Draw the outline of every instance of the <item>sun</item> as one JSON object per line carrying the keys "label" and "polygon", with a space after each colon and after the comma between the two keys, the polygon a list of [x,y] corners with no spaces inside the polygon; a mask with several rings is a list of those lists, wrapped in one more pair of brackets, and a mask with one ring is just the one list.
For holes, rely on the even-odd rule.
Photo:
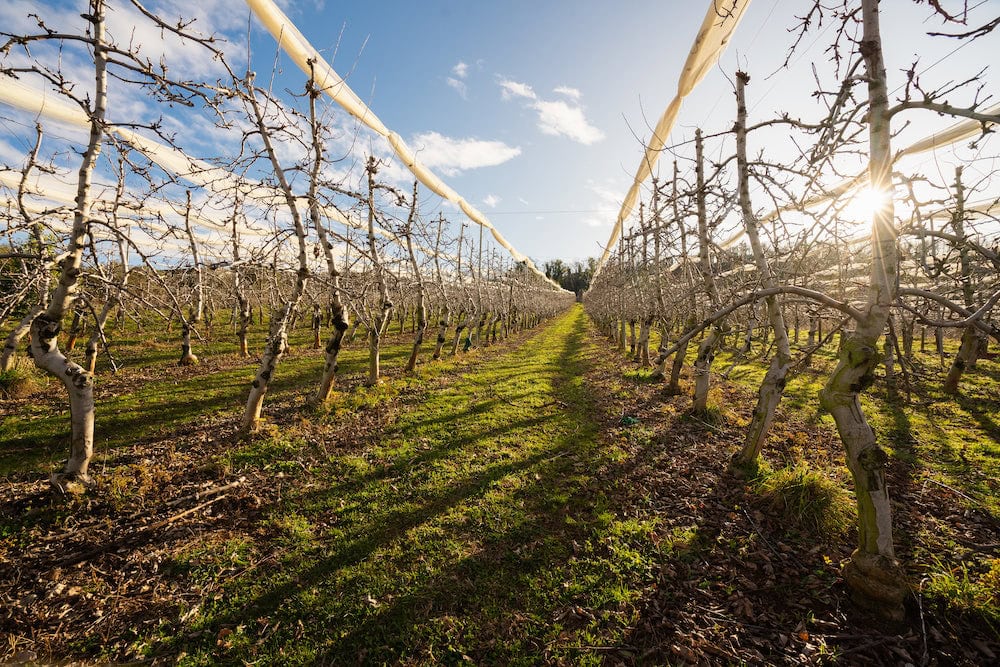
{"label": "sun", "polygon": [[850,217],[860,220],[871,221],[876,213],[885,209],[889,204],[891,194],[887,191],[869,187],[865,187],[852,194],[844,212]]}

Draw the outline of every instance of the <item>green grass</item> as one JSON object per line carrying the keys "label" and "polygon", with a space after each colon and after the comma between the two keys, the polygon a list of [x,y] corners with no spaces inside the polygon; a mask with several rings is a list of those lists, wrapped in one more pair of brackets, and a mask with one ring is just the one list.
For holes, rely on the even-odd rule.
{"label": "green grass", "polygon": [[963,561],[953,562],[937,559],[935,568],[929,572],[921,586],[921,592],[932,601],[964,614],[975,614],[986,620],[997,634],[1000,634],[1000,558],[992,558],[977,566]]}
{"label": "green grass", "polygon": [[[136,331],[111,332],[113,351],[122,367],[117,376],[109,376],[105,356],[101,358],[96,370],[95,391],[96,411],[94,468],[99,468],[115,450],[131,447],[216,416],[238,418],[258,364],[256,357],[237,360],[238,345],[225,327],[218,327],[212,336],[193,345],[201,363],[193,368],[181,369],[175,365],[179,355],[179,334],[171,335],[151,329],[142,337]],[[68,454],[69,428],[68,402],[60,385],[53,398],[25,401],[0,422],[0,475],[43,466],[54,471]],[[269,404],[279,398],[306,394],[319,381],[323,363],[322,350],[311,350],[311,332],[301,327],[290,335],[291,352],[283,357],[265,400],[265,420]],[[367,369],[367,345],[357,342],[341,351],[338,383]],[[384,368],[401,367],[412,345],[406,339],[390,339],[384,344],[381,356]],[[251,339],[252,355],[262,348],[264,331],[260,328]],[[83,353],[79,347],[72,356],[79,360]],[[221,362],[221,368],[213,368],[213,359]]]}
{"label": "green grass", "polygon": [[[461,662],[466,658],[494,664],[536,661],[542,653],[576,663],[601,662],[601,656],[581,647],[618,642],[635,612],[641,586],[654,578],[652,537],[656,520],[619,519],[606,503],[598,470],[618,455],[612,448],[598,448],[593,411],[585,384],[586,318],[578,307],[516,349],[453,380],[430,371],[423,378],[340,395],[330,409],[309,418],[335,421],[351,410],[398,391],[405,408],[374,449],[339,451],[313,463],[265,519],[253,553],[277,555],[271,566],[253,567],[244,575],[228,580],[220,594],[190,615],[185,628],[170,627],[143,641],[143,655],[181,655],[182,664],[252,661],[267,663],[418,662]],[[277,471],[305,445],[283,435],[269,435],[225,455],[230,466],[272,466]],[[172,567],[201,579],[230,567],[232,549],[200,550],[180,557]]]}
{"label": "green grass", "polygon": [[[162,570],[188,601],[156,622],[110,642],[82,638],[72,649],[91,658],[161,658],[186,664],[482,663],[604,663],[610,655],[592,648],[627,644],[661,568],[699,563],[720,548],[749,557],[760,545],[756,533],[721,536],[697,523],[649,511],[624,516],[614,505],[626,453],[661,447],[671,424],[727,439],[742,427],[741,406],[723,402],[715,379],[709,417],[689,415],[676,397],[642,420],[617,423],[614,444],[603,438],[586,372],[593,362],[585,317],[579,305],[512,348],[473,365],[478,354],[420,366],[414,376],[394,376],[376,387],[340,387],[329,406],[302,409],[292,423],[270,424],[249,440],[213,449],[209,465],[229,475],[263,472],[281,491],[239,530],[194,534],[163,552]],[[195,349],[203,364],[191,370],[173,367],[179,348],[174,338],[124,338],[118,348],[136,380],[119,385],[123,391],[98,394],[98,465],[108,463],[99,492],[123,510],[163,484],[146,465],[115,465],[126,448],[237,418],[256,365],[253,361],[212,364],[235,353],[235,341],[222,329]],[[956,508],[997,514],[999,367],[985,360],[967,376],[958,399],[941,396],[934,375],[918,379],[912,403],[890,402],[878,388],[862,398],[868,419],[912,486],[947,484]],[[791,380],[762,464],[747,485],[789,532],[804,541],[848,541],[853,510],[841,458],[816,459],[813,434],[833,432],[832,420],[819,412],[816,395],[832,362],[833,345]],[[998,561],[961,550],[950,525],[926,518],[927,533],[901,537],[901,551],[931,603],[997,624]],[[49,398],[45,403],[24,402],[0,424],[0,470],[36,474],[40,463],[64,457],[68,415]],[[293,335],[293,353],[283,360],[267,402],[302,401],[320,376],[321,352],[308,350],[309,331]],[[61,524],[73,508],[50,505],[0,524],[0,536],[14,545],[31,531]],[[648,381],[648,372],[622,363],[606,397],[625,406]],[[751,397],[765,369],[756,356],[736,360],[728,378]],[[360,338],[342,354],[341,374],[359,379],[366,369],[366,349]],[[400,367],[409,351],[408,335],[384,349],[385,369]],[[317,442],[309,429],[356,428],[341,442]],[[714,590],[734,583],[705,577],[697,586]],[[714,364],[719,372],[735,362],[726,352]],[[383,415],[383,421],[358,418],[367,413]]]}
{"label": "green grass", "polygon": [[[1000,364],[990,360],[980,360],[976,369],[968,370],[961,381],[961,393],[957,396],[945,395],[941,389],[946,368],[942,369],[937,353],[914,351],[917,373],[911,374],[910,401],[904,397],[890,400],[882,382],[861,395],[862,407],[879,443],[895,458],[913,465],[921,483],[928,478],[954,487],[969,497],[955,499],[964,506],[984,509],[995,517],[1000,517],[1000,416]],[[834,430],[833,417],[820,410],[817,396],[835,363],[836,340],[814,355],[811,366],[797,368],[789,379],[780,409],[799,420]],[[755,392],[766,371],[766,365],[759,360],[760,348],[755,346],[753,355],[735,361],[729,350],[718,355],[713,368],[721,370],[735,363],[729,379]],[[946,339],[946,360],[957,351],[957,341]]]}
{"label": "green grass", "polygon": [[26,397],[38,390],[42,383],[38,374],[23,360],[16,360],[14,366],[8,370],[0,372],[0,400],[17,399]]}
{"label": "green grass", "polygon": [[751,485],[764,501],[783,514],[789,526],[817,536],[843,538],[852,524],[856,515],[853,497],[846,491],[843,474],[833,479],[818,471],[810,469],[803,464],[773,470],[765,461],[758,466],[756,477],[751,480]]}

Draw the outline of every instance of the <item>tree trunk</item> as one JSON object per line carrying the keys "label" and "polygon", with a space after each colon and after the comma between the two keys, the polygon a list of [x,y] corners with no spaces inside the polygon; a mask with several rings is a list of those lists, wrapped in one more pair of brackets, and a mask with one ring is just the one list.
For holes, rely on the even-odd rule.
{"label": "tree trunk", "polygon": [[101,311],[96,319],[94,329],[85,348],[84,361],[84,366],[88,373],[94,374],[97,356],[100,342],[104,339],[104,332],[106,324],[112,310],[116,304],[117,299],[112,299],[104,304]]}
{"label": "tree trunk", "polygon": [[377,171],[377,162],[374,156],[369,156],[366,170],[368,183],[368,195],[367,199],[368,217],[368,247],[377,282],[380,302],[380,314],[369,331],[369,375],[365,383],[368,386],[376,385],[380,378],[380,344],[383,331],[388,327],[391,317],[393,304],[389,301],[385,272],[380,260],[374,230],[375,214],[375,175]]}
{"label": "tree trunk", "polygon": [[693,399],[693,412],[698,413],[704,413],[707,409],[707,402],[710,385],[711,367],[717,349],[721,342],[723,335],[722,331],[717,327],[713,327],[700,344],[697,357],[694,366],[694,373],[695,385]]}
{"label": "tree trunk", "polygon": [[964,330],[958,352],[955,356],[944,383],[943,391],[948,394],[955,395],[959,394],[959,383],[966,369],[970,366],[971,360],[975,358],[981,342],[982,334],[973,326],[969,326]]}
{"label": "tree trunk", "polygon": [[74,482],[90,483],[88,468],[93,454],[95,411],[93,392],[93,376],[82,367],[66,358],[58,348],[58,337],[63,317],[75,300],[90,218],[92,176],[101,147],[106,105],[106,77],[107,55],[104,40],[105,33],[103,0],[91,0],[89,14],[84,17],[92,23],[93,53],[95,68],[95,91],[90,119],[89,139],[78,174],[76,201],[67,254],[60,264],[58,284],[48,307],[32,320],[30,350],[36,366],[50,373],[63,383],[69,395],[71,426],[70,455],[61,473],[54,474],[49,481],[53,487],[63,492],[71,490]]}
{"label": "tree trunk", "polygon": [[256,430],[259,425],[263,401],[276,368],[287,348],[288,325],[306,289],[309,273],[306,246],[307,233],[293,193],[278,159],[257,100],[252,74],[248,74],[246,85],[248,97],[260,136],[285,199],[293,224],[298,250],[298,270],[291,298],[281,308],[274,310],[269,335],[258,371],[251,387],[240,428],[241,434],[246,435]]}
{"label": "tree trunk", "polygon": [[245,435],[250,433],[257,429],[260,421],[263,403],[270,382],[273,377],[275,370],[283,355],[287,350],[287,326],[292,308],[290,301],[286,306],[276,312],[270,327],[269,335],[267,339],[259,368],[251,387],[240,427],[240,432]]}
{"label": "tree trunk", "polygon": [[[699,266],[706,295],[713,310],[720,308],[720,301],[714,279],[709,253],[709,239],[705,198],[705,190],[703,156],[703,141],[701,131],[699,127],[696,131],[696,174],[697,186],[696,197],[698,224],[699,250]],[[725,318],[716,323],[700,344],[694,368],[695,384],[693,400],[693,409],[697,414],[706,411],[711,374],[711,366],[716,354],[717,348],[722,344],[725,333]]]}
{"label": "tree trunk", "polygon": [[638,348],[636,359],[643,367],[649,366],[650,362],[650,355],[649,344],[650,332],[653,322],[653,317],[647,317],[641,323]]}
{"label": "tree trunk", "polygon": [[[888,456],[878,443],[863,414],[859,394],[874,382],[874,369],[878,362],[877,343],[883,332],[897,294],[897,251],[892,197],[873,214],[871,287],[865,316],[858,322],[857,331],[844,345],[836,367],[820,394],[821,404],[833,416],[846,451],[847,464],[853,477],[858,513],[858,546],[842,572],[858,604],[890,619],[903,619],[903,601],[909,590],[904,575],[895,558],[890,504],[885,473]],[[860,50],[866,65],[869,105],[868,121],[870,144],[869,182],[874,191],[890,193],[892,160],[886,79],[881,47],[877,0],[862,0],[863,34]]]}
{"label": "tree trunk", "polygon": [[333,389],[339,354],[346,333],[350,326],[348,312],[342,300],[340,276],[333,253],[333,245],[323,222],[317,192],[322,161],[323,143],[320,134],[320,126],[316,111],[316,100],[321,94],[311,76],[306,88],[310,103],[310,123],[312,139],[313,159],[309,193],[310,220],[318,235],[327,265],[327,272],[330,279],[330,304],[328,310],[330,320],[333,330],[324,349],[324,368],[318,387],[311,400],[314,405],[322,405],[328,401]]}
{"label": "tree trunk", "polygon": [[[786,386],[786,377],[792,362],[791,352],[785,321],[776,296],[769,296],[765,300],[770,327],[774,334],[776,351],[758,391],[758,401],[754,410],[744,447],[735,459],[736,464],[744,466],[755,466]],[[743,218],[762,286],[766,288],[775,287],[775,281],[758,234],[758,222],[753,210],[749,192],[749,172],[747,159],[745,85],[749,80],[749,76],[742,72],[737,72],[737,158],[739,182],[739,199]],[[751,313],[748,325],[745,349],[749,352],[752,333],[756,318],[756,307],[751,303]]]}
{"label": "tree trunk", "polygon": [[75,309],[73,313],[73,316],[68,336],[66,348],[67,353],[73,352],[79,337],[82,332],[83,326],[82,321],[83,319],[81,310]]}
{"label": "tree trunk", "polygon": [[418,183],[414,181],[411,206],[405,230],[405,237],[408,254],[412,268],[414,272],[417,285],[417,299],[415,316],[416,328],[414,341],[411,353],[406,366],[406,371],[411,372],[415,370],[419,353],[427,327],[427,311],[425,301],[425,288],[423,279],[413,246],[412,237],[412,230],[417,210]]}
{"label": "tree trunk", "polygon": [[321,336],[322,316],[320,306],[314,303],[311,324],[311,328],[313,335],[313,340],[312,349],[321,349]]}
{"label": "tree trunk", "polygon": [[186,205],[184,218],[185,226],[191,249],[196,280],[195,289],[195,302],[192,307],[189,318],[185,320],[179,311],[178,315],[182,322],[182,353],[178,363],[182,366],[198,364],[198,359],[191,349],[191,334],[193,327],[200,323],[203,317],[204,309],[204,294],[202,278],[203,273],[198,248],[190,222],[191,204],[191,192],[186,191]]}
{"label": "tree trunk", "polygon": [[2,353],[0,353],[0,371],[9,371],[14,367],[16,358],[17,347],[23,337],[30,331],[32,322],[37,315],[44,311],[44,306],[37,306],[28,313],[11,332],[6,339]]}

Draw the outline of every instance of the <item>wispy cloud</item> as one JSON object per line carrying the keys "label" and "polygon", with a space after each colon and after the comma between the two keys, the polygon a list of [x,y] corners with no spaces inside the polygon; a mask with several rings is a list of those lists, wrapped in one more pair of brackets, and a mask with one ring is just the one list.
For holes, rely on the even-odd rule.
{"label": "wispy cloud", "polygon": [[588,181],[587,188],[599,198],[599,208],[604,209],[612,209],[617,210],[621,205],[624,194],[624,191],[619,191],[612,187]]}
{"label": "wispy cloud", "polygon": [[456,90],[462,99],[468,99],[468,88],[465,82],[459,79],[452,77],[447,77],[446,82],[448,86]]}
{"label": "wispy cloud", "polygon": [[616,213],[621,204],[621,199],[624,193],[613,186],[588,181],[586,188],[597,197],[598,203],[594,208],[602,212],[582,218],[582,222],[589,227],[595,228],[608,227],[614,222]]}
{"label": "wispy cloud", "polygon": [[576,88],[565,86],[559,86],[553,89],[553,92],[557,94],[563,95],[575,101],[579,101],[582,96],[581,92]]}
{"label": "wispy cloud", "polygon": [[508,101],[516,98],[526,100],[525,107],[537,112],[537,127],[545,134],[556,136],[564,136],[583,145],[591,145],[603,139],[604,133],[588,121],[579,100],[581,95],[579,90],[565,86],[559,86],[553,90],[573,100],[572,104],[562,100],[546,100],[539,97],[529,84],[502,77],[497,80],[501,90],[501,98]]}
{"label": "wispy cloud", "polygon": [[419,160],[427,167],[437,169],[446,175],[453,176],[467,170],[498,165],[508,161],[521,154],[520,147],[510,146],[500,141],[481,140],[472,138],[456,138],[448,137],[436,132],[428,132],[414,136],[411,145]]}
{"label": "wispy cloud", "polygon": [[515,98],[524,98],[532,100],[536,100],[537,96],[530,85],[504,78],[502,78],[498,81],[501,88],[501,99],[508,100]]}
{"label": "wispy cloud", "polygon": [[493,194],[489,194],[481,200],[486,206],[490,208],[494,208],[502,201],[501,198]]}
{"label": "wispy cloud", "polygon": [[454,76],[450,76],[445,79],[448,86],[456,90],[461,98],[467,100],[468,98],[468,87],[465,81],[469,72],[469,66],[465,61],[460,61],[452,67],[451,71]]}

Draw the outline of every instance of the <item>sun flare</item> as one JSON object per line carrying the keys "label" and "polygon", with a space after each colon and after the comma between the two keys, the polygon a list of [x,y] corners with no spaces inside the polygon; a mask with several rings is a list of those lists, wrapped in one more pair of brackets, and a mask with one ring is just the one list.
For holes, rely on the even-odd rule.
{"label": "sun flare", "polygon": [[890,201],[890,193],[884,190],[869,187],[865,187],[855,193],[851,198],[846,208],[846,213],[850,216],[862,220],[868,221],[872,220],[876,212],[884,210]]}

